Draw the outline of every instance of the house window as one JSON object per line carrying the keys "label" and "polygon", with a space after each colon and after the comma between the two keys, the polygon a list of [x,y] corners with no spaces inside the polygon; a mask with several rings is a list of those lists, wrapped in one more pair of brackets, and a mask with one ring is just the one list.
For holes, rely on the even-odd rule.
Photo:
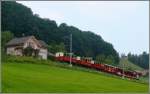
{"label": "house window", "polygon": [[28,42],[28,46],[31,47],[32,47],[32,42]]}

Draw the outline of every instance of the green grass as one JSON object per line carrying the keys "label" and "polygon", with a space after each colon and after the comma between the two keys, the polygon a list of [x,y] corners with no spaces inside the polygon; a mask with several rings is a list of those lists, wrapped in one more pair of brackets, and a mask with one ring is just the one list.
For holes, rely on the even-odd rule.
{"label": "green grass", "polygon": [[128,69],[131,70],[140,70],[140,71],[144,70],[144,69],[136,65],[131,62],[126,58],[122,59],[121,59],[119,63],[119,67],[122,67],[124,63],[124,65],[126,67],[124,67],[127,71]]}
{"label": "green grass", "polygon": [[140,77],[140,81],[143,82],[149,83],[149,75],[147,75],[143,77]]}
{"label": "green grass", "polygon": [[108,76],[96,73],[89,72],[87,71],[83,71],[79,69],[73,69],[65,67],[67,65],[62,64],[62,65],[55,62],[38,60],[30,58],[22,57],[21,59],[14,57],[10,57],[4,62],[6,63],[2,63],[2,92],[96,92],[139,92],[137,93],[144,92],[148,92],[148,84],[144,84],[131,81],[125,80],[118,78]]}

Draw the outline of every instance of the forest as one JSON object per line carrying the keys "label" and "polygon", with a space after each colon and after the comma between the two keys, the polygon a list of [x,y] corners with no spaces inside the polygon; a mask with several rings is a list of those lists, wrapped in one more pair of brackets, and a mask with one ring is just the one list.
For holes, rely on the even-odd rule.
{"label": "forest", "polygon": [[113,63],[117,64],[119,61],[119,56],[117,52],[114,48],[112,44],[107,42],[103,40],[101,36],[94,33],[90,31],[83,31],[79,29],[76,27],[67,25],[66,23],[63,23],[58,26],[56,22],[53,20],[45,18],[41,18],[38,14],[33,14],[32,10],[29,8],[23,5],[16,2],[7,1],[3,1],[2,4],[2,32],[9,31],[15,36],[13,37],[18,37],[34,35],[36,38],[45,41],[49,46],[49,50],[53,52],[53,53],[61,50],[69,52],[69,37],[71,33],[72,35],[73,45],[72,43],[73,48],[72,49],[74,54],[81,56],[84,56],[96,58],[96,56],[100,55],[104,55],[109,58],[110,56],[112,60],[113,59],[114,62]]}
{"label": "forest", "polygon": [[143,52],[143,53],[139,55],[135,54],[133,54],[129,53],[127,56],[129,61],[130,61],[135,64],[145,69],[149,69],[149,54],[145,52]]}

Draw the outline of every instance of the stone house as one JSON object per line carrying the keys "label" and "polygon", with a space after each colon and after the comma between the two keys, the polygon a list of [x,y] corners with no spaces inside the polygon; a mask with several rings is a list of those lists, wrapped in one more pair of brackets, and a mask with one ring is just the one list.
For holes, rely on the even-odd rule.
{"label": "stone house", "polygon": [[42,40],[38,40],[33,36],[25,36],[27,37],[15,38],[9,41],[6,45],[6,53],[11,55],[15,55],[22,56],[24,55],[23,52],[25,48],[30,47],[35,50],[38,50],[38,53],[37,54],[39,58],[43,59],[47,59],[48,52],[47,48],[47,44],[43,41]]}

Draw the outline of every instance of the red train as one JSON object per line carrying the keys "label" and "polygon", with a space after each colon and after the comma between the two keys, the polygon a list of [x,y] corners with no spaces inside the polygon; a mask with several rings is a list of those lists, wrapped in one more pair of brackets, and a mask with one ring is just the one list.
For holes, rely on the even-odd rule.
{"label": "red train", "polygon": [[142,74],[141,73],[133,71],[122,71],[124,70],[118,67],[113,66],[106,64],[100,64],[94,63],[94,61],[92,59],[86,58],[81,59],[80,57],[72,57],[71,59],[70,56],[64,56],[64,54],[60,52],[58,53],[56,53],[55,58],[56,60],[64,62],[70,62],[70,58],[72,63],[73,64],[78,65],[94,69],[105,72],[120,76],[129,78],[134,79],[138,79],[140,75],[141,76]]}

